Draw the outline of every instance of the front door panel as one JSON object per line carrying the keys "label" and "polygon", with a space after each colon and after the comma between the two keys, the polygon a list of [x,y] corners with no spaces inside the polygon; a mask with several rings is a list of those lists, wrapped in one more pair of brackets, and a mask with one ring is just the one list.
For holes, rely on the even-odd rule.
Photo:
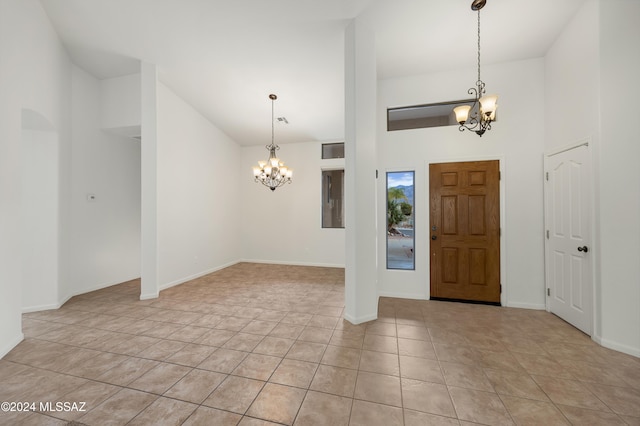
{"label": "front door panel", "polygon": [[430,164],[430,216],[431,242],[430,246],[431,282],[431,297],[494,303],[500,303],[500,235],[499,202],[499,161],[490,161]]}

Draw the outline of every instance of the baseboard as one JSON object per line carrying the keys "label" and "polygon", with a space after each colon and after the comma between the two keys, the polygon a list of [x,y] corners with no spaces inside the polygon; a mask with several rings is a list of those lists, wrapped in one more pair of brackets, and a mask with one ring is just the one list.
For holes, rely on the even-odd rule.
{"label": "baseboard", "polygon": [[[71,299],[75,295],[71,295],[63,299],[56,304],[38,305],[40,306],[22,307],[22,314],[26,313],[42,311],[47,310],[53,310],[61,308],[65,303]],[[84,294],[83,292],[78,294]]]}
{"label": "baseboard", "polygon": [[196,279],[209,274],[229,267],[242,262],[238,260],[239,261],[234,261],[203,271],[191,275],[186,277],[184,277],[162,285],[159,288],[160,291],[182,284],[191,280]]}
{"label": "baseboard", "polygon": [[1,348],[0,349],[0,359],[4,358],[6,355],[22,341],[24,340],[24,335],[21,331],[21,333],[13,339],[9,341],[9,344]]}
{"label": "baseboard", "polygon": [[140,277],[135,277],[127,279],[121,281],[97,285],[87,289],[84,289],[80,292],[73,293],[67,296],[62,298],[56,304],[38,305],[40,306],[22,307],[22,313],[38,312],[38,311],[59,309],[73,297],[84,294],[99,290],[116,285],[136,279]]}
{"label": "baseboard", "polygon": [[355,325],[375,320],[377,319],[377,314],[372,314],[359,317],[354,317],[346,313],[344,315],[344,319]]}
{"label": "baseboard", "polygon": [[506,307],[517,308],[535,310],[546,310],[546,306],[544,303],[542,304],[520,303],[522,302],[507,302]]}
{"label": "baseboard", "polygon": [[159,294],[159,292],[154,292],[156,293],[141,294],[140,296],[140,300],[147,300],[154,299],[158,298]]}
{"label": "baseboard", "polygon": [[82,292],[72,294],[72,295],[67,298],[68,301],[72,297],[79,295],[88,293],[106,288],[116,285],[131,281],[133,280],[140,279],[140,275],[128,278],[127,278],[113,282],[102,284],[97,285],[87,289],[82,289]]}
{"label": "baseboard", "polygon": [[[141,277],[132,277],[134,278],[126,279],[113,283],[102,284],[86,289],[81,292],[70,295],[63,299],[58,304],[51,304],[27,307],[22,307],[22,313],[27,313],[54,309],[58,309],[64,305],[69,300],[73,297],[79,295],[102,289],[140,278]],[[241,261],[234,261],[223,265],[208,269],[184,278],[179,279],[163,285],[159,289],[159,291],[164,290],[183,283],[217,271],[234,265]],[[157,298],[159,294],[158,292],[155,293],[141,294],[140,300],[145,300]]]}
{"label": "baseboard", "polygon": [[342,264],[316,263],[310,262],[285,261],[265,260],[248,259],[244,259],[239,262],[249,263],[270,264],[282,265],[299,266],[319,267],[336,268],[340,268],[344,269],[346,265]]}
{"label": "baseboard", "polygon": [[22,312],[23,314],[27,313],[36,312],[47,310],[52,310],[59,309],[68,299],[63,302],[56,304],[39,305],[35,306],[24,307],[22,308]]}
{"label": "baseboard", "polygon": [[636,348],[626,345],[617,343],[607,339],[603,339],[603,338],[599,336],[593,335],[592,340],[604,347],[620,352],[640,358],[640,348]]}
{"label": "baseboard", "polygon": [[424,294],[411,293],[407,293],[389,292],[384,291],[382,292],[378,292],[379,297],[401,298],[402,299],[425,300],[429,300],[429,296]]}

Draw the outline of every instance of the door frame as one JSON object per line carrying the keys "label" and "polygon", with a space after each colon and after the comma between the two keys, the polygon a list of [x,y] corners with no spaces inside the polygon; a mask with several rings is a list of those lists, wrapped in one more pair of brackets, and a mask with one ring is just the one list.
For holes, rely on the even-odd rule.
{"label": "door frame", "polygon": [[544,153],[543,182],[545,182],[543,189],[544,195],[544,227],[545,233],[544,242],[545,274],[544,272],[545,285],[544,289],[545,299],[545,310],[551,313],[551,299],[547,291],[550,285],[549,276],[549,245],[546,235],[547,226],[549,222],[549,210],[548,191],[544,174],[548,171],[547,166],[550,157],[582,146],[586,146],[588,150],[587,154],[590,162],[589,182],[590,186],[589,214],[591,215],[590,227],[591,239],[591,243],[590,252],[592,256],[591,269],[591,295],[592,299],[591,304],[591,339],[597,340],[599,332],[596,326],[598,322],[597,314],[598,310],[596,308],[599,304],[598,292],[596,290],[596,278],[597,266],[599,255],[599,246],[598,235],[596,232],[596,186],[593,149],[592,140],[588,137],[571,144],[560,147]]}
{"label": "door frame", "polygon": [[[429,202],[430,183],[429,178],[429,164],[465,162],[476,161],[492,161],[497,160],[499,163],[500,178],[499,183],[499,192],[500,230],[501,230],[499,242],[500,246],[500,277],[502,289],[500,297],[500,302],[501,306],[507,306],[508,283],[506,263],[507,247],[506,243],[507,239],[506,216],[506,161],[504,155],[489,155],[485,156],[464,156],[456,157],[436,158],[425,161],[424,185],[427,196],[427,211],[430,215]],[[431,297],[430,285],[431,275],[431,262],[427,261],[427,282],[425,283],[427,286],[426,292],[429,300]],[[430,256],[430,250],[427,249],[427,255]],[[427,227],[430,222],[427,220]],[[514,306],[517,307],[527,307],[525,306]]]}

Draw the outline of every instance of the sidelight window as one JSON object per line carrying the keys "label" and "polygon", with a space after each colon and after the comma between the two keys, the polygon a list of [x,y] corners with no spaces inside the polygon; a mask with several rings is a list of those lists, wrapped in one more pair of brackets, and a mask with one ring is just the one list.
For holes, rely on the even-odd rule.
{"label": "sidelight window", "polygon": [[344,228],[344,170],[322,170],[322,228]]}
{"label": "sidelight window", "polygon": [[387,207],[387,269],[415,270],[415,256],[414,249],[415,243],[414,220],[415,216],[414,187],[414,171],[405,171],[403,172],[387,172],[386,179],[387,195],[386,199]]}

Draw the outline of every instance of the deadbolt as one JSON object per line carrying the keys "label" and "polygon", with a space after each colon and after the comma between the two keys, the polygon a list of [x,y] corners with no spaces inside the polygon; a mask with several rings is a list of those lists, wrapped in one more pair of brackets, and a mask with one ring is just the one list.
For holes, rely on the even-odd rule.
{"label": "deadbolt", "polygon": [[436,240],[437,238],[437,236],[436,235],[432,235],[431,238],[432,240]]}

